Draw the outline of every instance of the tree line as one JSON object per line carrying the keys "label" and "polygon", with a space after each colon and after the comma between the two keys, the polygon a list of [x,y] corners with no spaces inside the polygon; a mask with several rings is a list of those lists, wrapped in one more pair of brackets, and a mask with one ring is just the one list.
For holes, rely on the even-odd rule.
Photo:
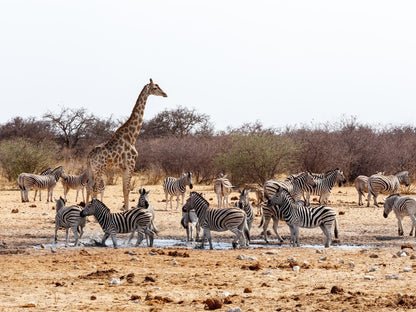
{"label": "tree line", "polygon": [[[376,127],[358,123],[354,116],[343,118],[338,122],[280,128],[265,128],[260,121],[244,124],[237,128],[230,127],[223,131],[216,131],[210,117],[195,110],[179,106],[175,108],[162,111],[152,119],[144,121],[136,145],[139,155],[135,170],[147,177],[149,184],[158,183],[167,176],[179,176],[186,171],[192,171],[197,183],[210,183],[221,172],[226,173],[234,185],[241,187],[248,183],[262,186],[266,180],[281,175],[299,172],[307,170],[318,173],[337,168],[342,168],[346,177],[351,183],[359,174],[370,175],[380,171],[392,174],[402,170],[407,170],[412,174],[416,168],[416,127],[408,125]],[[107,140],[125,120],[104,119],[97,117],[83,109],[61,108],[60,113],[48,112],[40,118],[26,118],[16,117],[0,126],[0,162],[2,174],[12,182],[20,172],[39,172],[58,163],[77,163],[80,170],[85,169],[87,155],[94,146]]]}

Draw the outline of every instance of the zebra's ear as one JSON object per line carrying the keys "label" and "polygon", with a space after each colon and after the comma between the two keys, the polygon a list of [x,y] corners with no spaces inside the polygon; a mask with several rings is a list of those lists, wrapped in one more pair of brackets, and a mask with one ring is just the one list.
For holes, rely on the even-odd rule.
{"label": "zebra's ear", "polygon": [[238,190],[238,191],[241,195],[243,192],[243,191],[239,189]]}
{"label": "zebra's ear", "polygon": [[146,191],[148,192],[145,192],[146,195],[150,193],[150,190]]}

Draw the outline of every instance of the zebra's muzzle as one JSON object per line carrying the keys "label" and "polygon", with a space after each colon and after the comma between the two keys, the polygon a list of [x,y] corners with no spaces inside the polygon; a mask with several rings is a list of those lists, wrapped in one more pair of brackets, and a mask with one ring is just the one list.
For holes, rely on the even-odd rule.
{"label": "zebra's muzzle", "polygon": [[383,213],[383,217],[386,218],[389,216],[385,213]]}
{"label": "zebra's muzzle", "polygon": [[190,189],[193,189],[193,184],[189,184]]}

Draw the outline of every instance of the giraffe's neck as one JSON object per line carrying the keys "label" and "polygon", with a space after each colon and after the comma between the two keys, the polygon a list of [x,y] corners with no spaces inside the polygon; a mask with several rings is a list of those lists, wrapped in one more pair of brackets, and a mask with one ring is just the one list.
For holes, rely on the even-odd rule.
{"label": "giraffe's neck", "polygon": [[137,100],[135,105],[129,118],[115,133],[113,139],[116,140],[120,140],[126,141],[133,145],[134,145],[140,132],[142,126],[143,120],[144,111],[149,94],[148,91],[148,86],[145,86],[141,92]]}

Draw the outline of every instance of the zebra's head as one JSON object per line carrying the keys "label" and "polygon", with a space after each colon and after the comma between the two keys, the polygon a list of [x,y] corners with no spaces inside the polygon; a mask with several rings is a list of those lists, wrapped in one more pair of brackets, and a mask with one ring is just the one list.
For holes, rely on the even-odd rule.
{"label": "zebra's head", "polygon": [[56,203],[56,212],[58,212],[61,208],[65,206],[66,202],[66,201],[61,195],[59,199],[54,198],[54,200]]}
{"label": "zebra's head", "polygon": [[238,203],[238,207],[241,209],[243,209],[245,207],[249,206],[250,202],[249,201],[249,192],[251,191],[250,189],[246,190],[245,188],[242,190],[238,190],[240,194]]}
{"label": "zebra's head", "polygon": [[386,218],[387,218],[390,212],[392,211],[393,207],[394,204],[396,200],[400,198],[400,195],[398,194],[393,194],[389,196],[385,199],[384,206],[383,217]]}
{"label": "zebra's head", "polygon": [[148,195],[150,191],[151,190],[147,191],[143,188],[144,189],[139,189],[139,193],[140,195],[138,201],[137,208],[143,208],[143,207],[147,209],[149,206]]}
{"label": "zebra's head", "polygon": [[190,189],[193,189],[192,178],[192,174],[191,172],[186,172],[188,173],[185,173],[188,186],[189,184]]}
{"label": "zebra's head", "polygon": [[309,171],[306,172],[305,180],[305,184],[311,186],[311,187],[315,187],[316,185],[316,183],[311,172]]}
{"label": "zebra's head", "polygon": [[196,208],[208,208],[209,206],[209,204],[204,197],[204,195],[200,193],[194,192],[190,192],[190,195],[182,209],[183,209],[183,212],[188,212],[193,209],[196,210]]}
{"label": "zebra's head", "polygon": [[90,215],[94,215],[100,210],[104,211],[109,213],[110,212],[109,208],[104,205],[101,201],[95,198],[81,211],[80,215],[81,217],[85,217]]}
{"label": "zebra's head", "polygon": [[56,181],[58,181],[60,177],[64,174],[64,168],[63,166],[59,166],[54,169],[53,170],[50,174],[54,176]]}
{"label": "zebra's head", "polygon": [[338,182],[338,186],[341,187],[343,182],[344,184],[346,183],[346,179],[344,174],[342,170],[338,168],[336,170],[337,173],[336,180]]}
{"label": "zebra's head", "polygon": [[396,175],[399,180],[400,183],[405,184],[406,187],[410,185],[409,175],[408,171],[403,171],[396,174]]}
{"label": "zebra's head", "polygon": [[158,96],[167,97],[167,94],[160,88],[158,84],[153,83],[152,79],[150,79],[150,83],[147,86],[148,93],[152,95]]}

